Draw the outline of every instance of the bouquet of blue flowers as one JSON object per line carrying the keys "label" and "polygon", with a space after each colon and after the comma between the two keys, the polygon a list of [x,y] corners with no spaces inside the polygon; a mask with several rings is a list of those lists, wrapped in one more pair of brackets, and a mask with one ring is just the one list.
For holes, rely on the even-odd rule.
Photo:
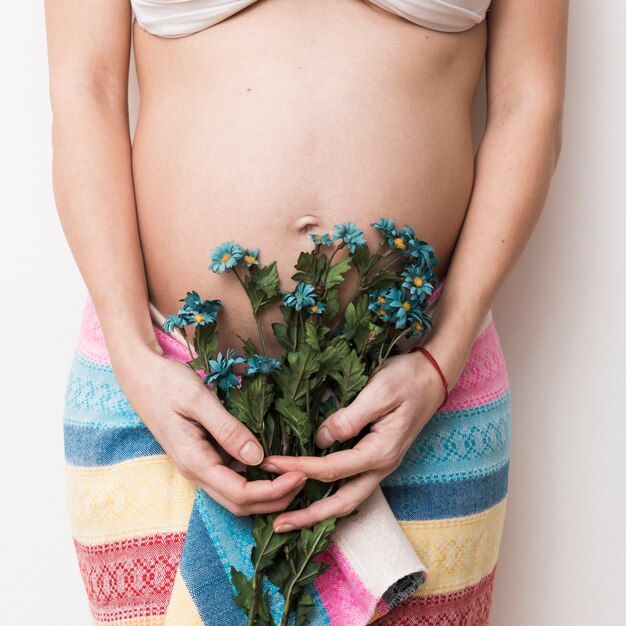
{"label": "bouquet of blue flowers", "polygon": [[[377,249],[371,251],[360,228],[352,222],[335,225],[333,234],[312,234],[313,250],[301,252],[294,269],[295,290],[282,292],[276,262],[261,265],[258,249],[247,249],[230,240],[211,251],[210,271],[233,274],[249,298],[259,337],[242,339],[242,354],[229,347],[225,353],[217,352],[219,341],[217,322],[221,300],[203,300],[196,291],[188,292],[178,313],[167,318],[163,325],[168,333],[178,328],[186,339],[191,357],[189,364],[217,394],[224,406],[254,433],[267,455],[322,455],[353,446],[359,438],[321,450],[315,445],[313,436],[321,422],[336,410],[349,404],[389,357],[400,351],[397,344],[402,337],[421,336],[431,328],[431,319],[426,312],[427,300],[439,282],[432,268],[438,263],[433,247],[418,238],[410,225],[400,229],[388,218],[370,224],[382,235]],[[254,573],[250,579],[233,567],[230,574],[237,593],[234,600],[247,613],[249,625],[273,626],[264,579],[276,586],[285,599],[281,625],[286,626],[294,610],[297,626],[306,626],[313,601],[306,587],[328,567],[314,558],[328,547],[337,520],[333,517],[310,528],[275,534],[272,523],[278,513],[252,515],[255,544],[251,556]],[[272,324],[273,334],[285,353],[279,358],[269,355],[259,312],[278,303],[284,322]],[[300,509],[335,492],[342,481],[330,484],[310,479],[289,507]],[[344,306],[340,304],[339,289],[349,271],[357,272],[356,288]],[[247,466],[244,475],[251,480],[273,478],[258,466]],[[195,326],[192,351],[186,328]],[[336,254],[344,248],[348,253],[339,261]]]}

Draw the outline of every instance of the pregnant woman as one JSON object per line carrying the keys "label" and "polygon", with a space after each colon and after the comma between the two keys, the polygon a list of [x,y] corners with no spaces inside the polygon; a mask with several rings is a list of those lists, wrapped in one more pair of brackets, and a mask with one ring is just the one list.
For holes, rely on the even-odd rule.
{"label": "pregnant woman", "polygon": [[[518,0],[46,0],[54,152],[53,175],[56,203],[66,235],[89,292],[79,342],[68,384],[65,429],[70,513],[78,559],[95,624],[130,626],[245,625],[245,614],[234,602],[229,568],[249,550],[249,513],[277,512],[276,533],[309,526],[334,515],[342,522],[380,487],[407,544],[428,570],[427,579],[372,592],[371,582],[388,563],[407,556],[393,547],[353,579],[349,564],[335,560],[315,588],[312,624],[480,625],[488,622],[506,501],[511,423],[508,378],[491,311],[493,299],[525,245],[540,215],[560,150],[568,0],[534,3]],[[244,294],[232,276],[207,271],[209,250],[230,239],[261,250],[265,261],[277,260],[285,290],[299,251],[312,248],[310,234],[331,232],[335,224],[352,221],[363,227],[368,241],[378,240],[371,223],[383,217],[411,226],[435,249],[440,287],[431,299],[434,326],[423,342],[449,385],[422,351],[393,356],[347,408],[331,415],[315,435],[319,446],[349,439],[369,425],[364,453],[265,458],[253,434],[224,409],[218,399],[185,364],[178,340],[159,329],[163,316],[175,312],[187,289],[221,301],[221,350],[257,332]],[[347,479],[336,495],[301,510],[286,510],[306,479]],[[485,61],[487,82],[487,127],[477,154],[472,145],[471,106]],[[127,91],[132,41],[141,97],[137,127],[131,144]],[[275,479],[246,482],[233,462],[265,467]],[[262,321],[271,335],[272,313]]]}

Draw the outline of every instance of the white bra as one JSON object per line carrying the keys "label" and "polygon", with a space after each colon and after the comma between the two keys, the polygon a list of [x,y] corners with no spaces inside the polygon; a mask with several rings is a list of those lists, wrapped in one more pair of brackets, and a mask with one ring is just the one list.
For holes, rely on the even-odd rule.
{"label": "white bra", "polygon": [[[249,6],[258,0],[131,0],[134,18],[143,29],[155,35],[163,37],[180,37],[192,34],[214,25]],[[447,32],[457,32],[467,30],[485,19],[491,0],[369,0],[373,3],[390,12],[421,26],[435,30]]]}

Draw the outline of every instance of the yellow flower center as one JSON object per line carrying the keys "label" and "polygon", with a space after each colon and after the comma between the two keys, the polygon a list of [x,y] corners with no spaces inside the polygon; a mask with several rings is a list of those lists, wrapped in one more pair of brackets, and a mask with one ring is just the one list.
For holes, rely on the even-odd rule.
{"label": "yellow flower center", "polygon": [[313,313],[317,313],[318,311],[318,305],[313,305],[311,308],[311,310]]}
{"label": "yellow flower center", "polygon": [[232,255],[229,253],[225,253],[222,258],[220,262],[224,264],[230,260]]}
{"label": "yellow flower center", "polygon": [[206,317],[199,313],[196,313],[194,316],[194,320],[198,323],[204,322],[206,319]]}
{"label": "yellow flower center", "polygon": [[378,315],[382,317],[386,315],[387,315],[387,311],[384,309],[382,308],[377,311]]}
{"label": "yellow flower center", "polygon": [[404,301],[402,304],[402,307],[407,311],[409,311],[411,308],[411,306],[409,302],[408,301]]}
{"label": "yellow flower center", "polygon": [[386,303],[386,298],[382,296],[378,296],[377,298],[377,302],[380,304],[382,304]]}
{"label": "yellow flower center", "polygon": [[413,280],[413,284],[417,287],[422,287],[423,285],[423,281],[419,276],[415,276]]}
{"label": "yellow flower center", "polygon": [[402,237],[395,237],[393,241],[395,247],[401,249],[406,249],[406,243]]}
{"label": "yellow flower center", "polygon": [[419,332],[422,330],[422,325],[418,322],[420,321],[416,321],[414,324],[414,326],[415,330]]}
{"label": "yellow flower center", "polygon": [[257,260],[254,256],[249,255],[245,255],[244,258],[244,262],[251,264],[256,263],[256,259]]}

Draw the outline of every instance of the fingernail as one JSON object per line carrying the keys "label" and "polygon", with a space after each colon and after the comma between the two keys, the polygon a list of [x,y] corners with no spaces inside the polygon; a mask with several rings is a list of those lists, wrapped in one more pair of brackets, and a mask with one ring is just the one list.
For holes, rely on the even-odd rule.
{"label": "fingernail", "polygon": [[258,465],[263,460],[264,456],[263,450],[257,445],[251,441],[249,441],[241,448],[240,454],[243,459],[247,464],[252,465]]}
{"label": "fingernail", "polygon": [[278,526],[275,530],[275,532],[289,532],[295,530],[296,530],[296,526],[295,526],[291,524],[283,524]]}
{"label": "fingernail", "polygon": [[261,469],[266,470],[264,471],[275,473],[279,473],[279,469],[277,467],[270,463],[265,464],[265,462],[261,467]]}
{"label": "fingernail", "polygon": [[333,444],[335,440],[327,427],[322,427],[318,432],[317,436],[318,446],[324,448],[329,447]]}

